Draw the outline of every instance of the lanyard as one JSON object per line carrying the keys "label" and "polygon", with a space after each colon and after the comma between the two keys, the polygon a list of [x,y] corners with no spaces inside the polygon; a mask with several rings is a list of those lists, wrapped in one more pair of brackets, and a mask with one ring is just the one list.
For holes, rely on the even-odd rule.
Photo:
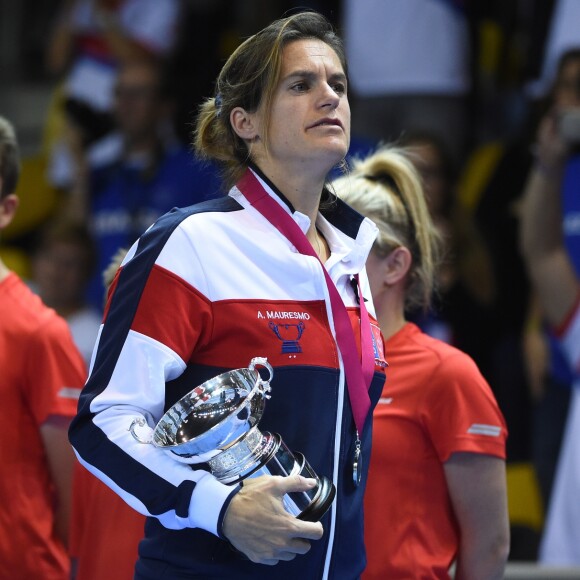
{"label": "lanyard", "polygon": [[355,276],[359,292],[361,355],[362,360],[358,360],[356,344],[353,329],[345,306],[333,281],[304,233],[293,219],[265,190],[252,171],[248,169],[236,186],[255,209],[260,213],[290,241],[301,254],[312,256],[318,259],[322,266],[329,294],[338,345],[344,365],[349,398],[357,431],[362,435],[364,425],[370,406],[368,391],[374,372],[374,352],[369,317],[360,288],[359,275]]}

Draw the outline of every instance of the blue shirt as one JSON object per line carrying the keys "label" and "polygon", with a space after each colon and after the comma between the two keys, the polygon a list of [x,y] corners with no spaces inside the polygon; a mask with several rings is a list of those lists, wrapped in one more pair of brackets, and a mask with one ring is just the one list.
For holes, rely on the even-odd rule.
{"label": "blue shirt", "polygon": [[128,249],[145,230],[160,216],[174,207],[186,207],[220,195],[220,184],[216,167],[199,161],[190,151],[180,146],[164,150],[154,169],[147,169],[142,161],[118,161],[94,170],[91,176],[91,204],[90,227],[97,245],[98,259],[98,269],[89,285],[87,298],[91,304],[102,310],[105,294],[102,274],[120,248]]}

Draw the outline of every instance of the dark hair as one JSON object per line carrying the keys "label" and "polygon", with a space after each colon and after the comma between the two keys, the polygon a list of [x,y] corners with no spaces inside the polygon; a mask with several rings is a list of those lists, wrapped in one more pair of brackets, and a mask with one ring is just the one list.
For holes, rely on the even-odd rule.
{"label": "dark hair", "polygon": [[[558,60],[556,76],[555,77],[553,89],[557,87],[559,83],[564,69],[572,62],[576,61],[580,61],[580,47],[575,47],[569,49],[563,53],[559,60]],[[580,74],[575,79],[575,84],[574,88],[577,96],[580,96]]]}
{"label": "dark hair", "polygon": [[15,192],[17,187],[20,171],[19,149],[14,129],[11,123],[3,117],[0,117],[0,180],[1,178],[0,199]]}
{"label": "dark hair", "polygon": [[414,146],[423,144],[432,146],[436,150],[441,166],[442,176],[448,184],[452,184],[457,180],[459,172],[458,168],[453,159],[449,148],[439,134],[428,130],[412,130],[403,134],[397,142],[398,145],[404,148],[410,149]]}
{"label": "dark hair", "polygon": [[117,76],[117,83],[124,72],[134,69],[144,69],[151,73],[153,80],[154,95],[161,100],[170,100],[175,92],[175,86],[177,81],[174,70],[172,70],[170,61],[162,59],[151,60],[143,59],[137,59],[125,63],[119,70]]}
{"label": "dark hair", "polygon": [[571,48],[565,51],[558,60],[557,71],[558,77],[561,73],[563,68],[571,62],[571,61],[580,60],[580,46],[576,46],[578,47]]}
{"label": "dark hair", "polygon": [[265,128],[262,138],[267,149],[268,126],[273,97],[280,76],[283,48],[291,42],[304,39],[317,39],[329,45],[336,53],[346,75],[347,71],[346,59],[342,41],[335,32],[330,22],[321,14],[309,11],[300,13],[275,21],[240,45],[229,58],[222,69],[216,82],[215,97],[208,99],[201,105],[196,121],[194,136],[194,147],[200,157],[217,161],[223,166],[226,185],[231,186],[237,181],[248,164],[248,149],[245,143],[233,130],[230,124],[230,113],[236,107],[241,107],[248,112],[254,112],[263,105]]}

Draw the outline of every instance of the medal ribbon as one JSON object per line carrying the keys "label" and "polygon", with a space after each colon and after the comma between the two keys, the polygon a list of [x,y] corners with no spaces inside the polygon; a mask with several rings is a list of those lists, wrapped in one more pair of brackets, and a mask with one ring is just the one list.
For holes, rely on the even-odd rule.
{"label": "medal ribbon", "polygon": [[268,194],[252,171],[248,169],[236,186],[255,209],[261,214],[291,242],[301,254],[315,257],[321,264],[329,294],[337,341],[344,365],[349,398],[357,431],[361,436],[370,405],[368,391],[374,372],[374,350],[369,317],[361,290],[358,275],[355,276],[359,293],[360,319],[361,360],[358,360],[355,337],[346,307],[332,279],[305,234],[291,216]]}

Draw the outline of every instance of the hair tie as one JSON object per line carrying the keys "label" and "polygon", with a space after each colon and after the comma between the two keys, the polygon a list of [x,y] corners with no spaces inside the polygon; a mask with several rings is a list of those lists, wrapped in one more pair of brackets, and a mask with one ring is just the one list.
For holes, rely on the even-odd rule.
{"label": "hair tie", "polygon": [[216,116],[218,119],[221,115],[222,109],[222,97],[221,93],[217,93],[217,94],[214,99],[214,102],[216,110]]}

